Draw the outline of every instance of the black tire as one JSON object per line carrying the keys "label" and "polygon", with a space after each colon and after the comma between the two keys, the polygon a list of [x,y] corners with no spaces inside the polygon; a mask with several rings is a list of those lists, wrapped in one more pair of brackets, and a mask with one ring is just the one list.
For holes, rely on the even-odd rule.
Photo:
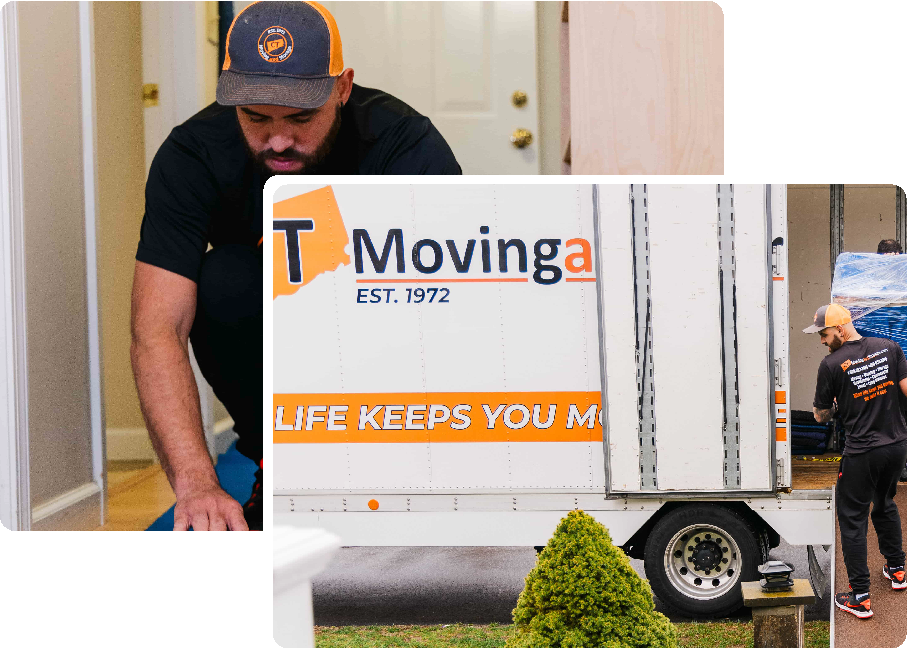
{"label": "black tire", "polygon": [[684,615],[696,618],[710,618],[726,616],[740,609],[743,605],[740,583],[760,579],[756,567],[767,560],[767,545],[763,540],[764,534],[735,511],[716,504],[690,504],[674,509],[655,524],[647,540],[645,548],[645,572],[654,593],[664,604]]}

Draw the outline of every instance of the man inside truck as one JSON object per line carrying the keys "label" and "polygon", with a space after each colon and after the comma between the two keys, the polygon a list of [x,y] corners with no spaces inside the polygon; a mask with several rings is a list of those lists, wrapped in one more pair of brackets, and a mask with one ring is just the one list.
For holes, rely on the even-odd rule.
{"label": "man inside truck", "polygon": [[822,344],[828,347],[829,353],[820,363],[814,402],[814,417],[819,422],[829,422],[837,413],[841,418],[846,430],[846,438],[836,491],[836,506],[842,551],[852,591],[835,594],[835,606],[862,619],[872,617],[870,598],[870,575],[867,563],[867,529],[870,516],[879,540],[879,549],[886,561],[882,574],[896,591],[907,589],[899,511],[894,501],[899,476],[907,458],[907,422],[900,407],[899,394],[907,394],[907,361],[899,345],[888,339],[861,336],[854,328],[850,312],[837,303],[820,307],[815,315],[813,325],[805,329],[804,333],[819,333]]}
{"label": "man inside truck", "polygon": [[262,193],[267,178],[279,174],[459,174],[461,170],[446,142],[429,120],[389,94],[353,85],[353,69],[343,69],[341,41],[332,15],[318,3],[297,1],[252,3],[237,16],[228,32],[225,63],[217,87],[217,101],[173,130],[154,157],[146,187],[146,207],[136,259],[132,308],[132,362],[142,410],[152,442],[176,496],[174,530],[241,530],[262,528],[261,468],[248,503],[243,508],[220,487],[204,440],[198,396],[187,351],[190,339],[200,370],[233,419],[238,450],[261,467],[262,451]]}

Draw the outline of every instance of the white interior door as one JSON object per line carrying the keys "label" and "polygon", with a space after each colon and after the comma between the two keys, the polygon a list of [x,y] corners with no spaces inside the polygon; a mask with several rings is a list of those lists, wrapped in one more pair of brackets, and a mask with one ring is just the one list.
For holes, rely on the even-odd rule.
{"label": "white interior door", "polygon": [[[329,1],[323,3],[335,17],[342,38],[345,67],[354,68],[356,84],[380,89],[397,97],[431,119],[452,148],[465,174],[538,174],[538,96],[536,72],[536,10],[533,2],[365,2]],[[509,139],[518,127],[532,132],[535,141],[520,150]],[[514,105],[511,98],[515,90],[525,92],[529,100],[521,108]]]}

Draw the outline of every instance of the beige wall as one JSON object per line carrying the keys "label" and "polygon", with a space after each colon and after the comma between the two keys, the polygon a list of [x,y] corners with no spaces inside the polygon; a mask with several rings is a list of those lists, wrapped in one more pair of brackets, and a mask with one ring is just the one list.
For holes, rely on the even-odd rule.
{"label": "beige wall", "polygon": [[25,232],[25,251],[29,437],[31,502],[34,507],[93,480],[89,380],[88,318],[86,288],[85,225],[82,157],[78,3],[18,3],[18,14]]}
{"label": "beige wall", "polygon": [[144,207],[145,164],[144,157],[143,108],[141,95],[142,77],[141,10],[138,2],[93,2],[96,40],[96,91],[98,142],[99,228],[99,276],[103,329],[103,350],[106,418],[108,428],[140,428],[144,426],[131,371],[129,351],[130,339],[130,297],[135,254]]}
{"label": "beige wall", "polygon": [[[790,294],[791,403],[793,409],[811,411],[818,365],[827,352],[815,335],[802,334],[802,329],[809,325],[817,308],[831,299],[830,219],[830,185],[788,185],[788,219]],[[880,239],[895,237],[895,187],[891,185],[844,185],[844,252],[875,252]]]}

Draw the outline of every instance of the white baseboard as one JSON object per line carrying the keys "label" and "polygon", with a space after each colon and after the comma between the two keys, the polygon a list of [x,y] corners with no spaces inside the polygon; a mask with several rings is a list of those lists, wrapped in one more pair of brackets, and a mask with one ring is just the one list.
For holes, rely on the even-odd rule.
{"label": "white baseboard", "polygon": [[[107,459],[114,461],[158,461],[146,429],[142,428],[107,428],[106,449]],[[226,418],[216,422],[214,428],[216,453],[220,454],[224,452],[237,436],[232,432],[233,422],[232,418]]]}
{"label": "white baseboard", "polygon": [[88,530],[96,528],[101,525],[101,489],[98,483],[91,482],[82,485],[33,508],[31,518],[32,530]]}
{"label": "white baseboard", "polygon": [[158,461],[147,431],[143,426],[138,428],[107,428],[106,445],[107,461]]}

